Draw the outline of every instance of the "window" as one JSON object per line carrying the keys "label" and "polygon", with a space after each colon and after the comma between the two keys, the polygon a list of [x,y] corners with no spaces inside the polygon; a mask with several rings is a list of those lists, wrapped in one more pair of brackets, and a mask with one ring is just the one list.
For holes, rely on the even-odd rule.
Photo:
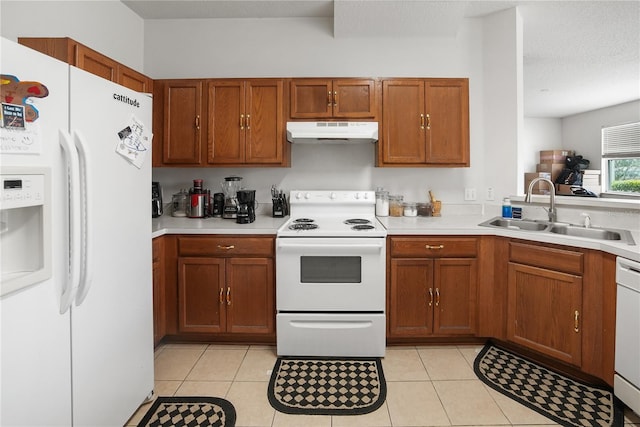
{"label": "window", "polygon": [[603,192],[618,196],[625,195],[640,196],[640,122],[625,124],[602,128],[602,180]]}

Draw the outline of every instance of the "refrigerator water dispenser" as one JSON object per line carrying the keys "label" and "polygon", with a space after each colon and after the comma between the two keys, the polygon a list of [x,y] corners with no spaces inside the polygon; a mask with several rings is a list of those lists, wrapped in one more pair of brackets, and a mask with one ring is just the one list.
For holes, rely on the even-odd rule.
{"label": "refrigerator water dispenser", "polygon": [[4,167],[0,172],[0,267],[1,271],[0,296],[4,295],[45,280],[51,277],[51,227],[49,199],[49,168],[32,168]]}

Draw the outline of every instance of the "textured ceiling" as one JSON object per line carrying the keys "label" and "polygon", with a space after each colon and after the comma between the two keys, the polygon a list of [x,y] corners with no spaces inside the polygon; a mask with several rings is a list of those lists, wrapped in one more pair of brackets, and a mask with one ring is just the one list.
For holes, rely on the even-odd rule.
{"label": "textured ceiling", "polygon": [[414,37],[453,37],[465,18],[477,17],[519,5],[524,27],[524,98],[525,115],[529,117],[561,117],[625,102],[640,99],[640,1],[585,1],[497,1],[375,0],[214,0],[122,0],[143,19],[244,18],[333,17],[334,37]]}

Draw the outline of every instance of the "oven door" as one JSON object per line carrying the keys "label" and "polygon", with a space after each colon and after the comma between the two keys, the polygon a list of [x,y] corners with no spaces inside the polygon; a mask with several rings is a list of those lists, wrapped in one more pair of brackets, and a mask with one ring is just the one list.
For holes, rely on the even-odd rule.
{"label": "oven door", "polygon": [[328,311],[357,312],[369,311],[384,312],[385,306],[385,278],[386,249],[384,236],[375,238],[278,238],[276,246],[276,275],[277,307],[278,311],[307,311],[324,312]]}

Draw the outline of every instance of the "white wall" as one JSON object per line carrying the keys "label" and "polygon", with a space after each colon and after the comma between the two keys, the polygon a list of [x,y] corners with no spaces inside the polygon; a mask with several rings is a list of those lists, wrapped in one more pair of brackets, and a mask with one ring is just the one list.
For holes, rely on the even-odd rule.
{"label": "white wall", "polygon": [[629,122],[640,121],[640,100],[591,111],[584,113],[566,117],[562,119],[562,136],[564,148],[575,148],[578,154],[591,161],[590,168],[595,169],[600,169],[601,143],[601,127],[625,123]]}
{"label": "white wall", "polygon": [[523,164],[524,172],[536,172],[536,163],[539,163],[539,151],[543,150],[566,149],[572,148],[564,145],[562,137],[562,119],[554,118],[524,118],[524,129],[521,147],[523,156],[526,160]]}
{"label": "white wall", "polygon": [[0,35],[16,42],[18,37],[70,37],[115,60],[141,72],[145,72],[143,64],[144,21],[119,1],[35,1],[25,0],[15,1],[1,0],[0,5]]}

